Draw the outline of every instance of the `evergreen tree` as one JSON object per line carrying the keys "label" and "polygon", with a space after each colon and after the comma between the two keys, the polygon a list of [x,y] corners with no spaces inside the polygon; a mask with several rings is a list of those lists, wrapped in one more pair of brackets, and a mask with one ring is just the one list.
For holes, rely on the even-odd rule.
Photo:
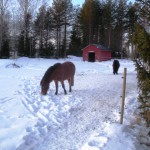
{"label": "evergreen tree", "polygon": [[64,13],[64,7],[63,9],[64,0],[53,0],[52,7],[52,12],[54,24],[55,36],[54,34],[56,41],[56,54],[55,54],[57,58],[61,57],[62,49],[62,28],[64,24],[64,15],[63,17]]}
{"label": "evergreen tree", "polygon": [[9,45],[9,40],[7,39],[6,38],[4,42],[3,40],[2,50],[1,55],[2,58],[9,58],[9,54],[10,50]]}
{"label": "evergreen tree", "polygon": [[67,51],[67,49],[69,42],[67,42],[68,40],[67,41],[68,37],[67,38],[68,32],[67,34],[68,30],[67,30],[70,25],[71,27],[72,23],[71,23],[73,16],[73,6],[71,2],[71,0],[64,0],[63,2],[64,10],[63,12],[64,16],[63,14],[64,26],[64,34],[62,46],[63,46],[62,49],[61,55],[62,57],[66,57]]}
{"label": "evergreen tree", "polygon": [[127,0],[118,0],[116,4],[115,17],[115,21],[114,36],[115,37],[113,41],[114,45],[114,51],[115,49],[114,53],[115,51],[114,55],[117,51],[117,53],[121,53],[120,54],[123,59],[123,47],[124,35],[126,31],[127,17],[126,19],[127,13]]}
{"label": "evergreen tree", "polygon": [[52,15],[52,9],[53,8],[49,7],[46,12],[44,22],[45,26],[44,27],[45,32],[44,39],[45,43],[44,41],[44,51],[45,55],[49,56],[53,56],[54,52],[54,47],[55,49],[54,45],[51,40],[53,37],[53,33],[54,25]]}
{"label": "evergreen tree", "polygon": [[73,11],[74,15],[72,27],[70,39],[69,48],[68,54],[77,56],[81,56],[82,52],[81,51],[81,30],[80,26],[79,17],[80,10],[81,8],[77,6],[78,7],[74,7],[74,13]]}
{"label": "evergreen tree", "polygon": [[128,38],[127,42],[128,48],[128,50],[130,46],[131,48],[131,52],[129,52],[128,51],[128,56],[129,54],[130,53],[130,55],[133,59],[135,56],[134,46],[133,43],[132,36],[135,30],[135,25],[137,22],[138,17],[136,13],[135,5],[132,5],[132,3],[129,3],[127,14],[127,29],[128,37],[126,38]]}
{"label": "evergreen tree", "polygon": [[70,40],[71,40],[69,48],[70,49],[68,53],[71,55],[80,56],[81,56],[82,52],[81,51],[81,38],[78,36],[77,31],[75,27],[73,27],[73,31],[72,29]]}
{"label": "evergreen tree", "polygon": [[141,102],[141,106],[143,113],[148,112],[150,111],[150,36],[146,31],[143,26],[142,26],[138,24],[137,23],[136,28],[133,38],[134,42],[136,45],[137,58],[136,59],[136,65],[138,76],[137,75],[138,79],[139,95],[139,101]]}
{"label": "evergreen tree", "polygon": [[29,57],[30,55],[30,41],[31,43],[30,38],[30,33],[31,35],[30,31],[31,19],[31,15],[32,14],[28,13],[25,15],[24,26],[24,27],[19,36],[18,42],[19,41],[21,41],[21,45],[19,42],[18,45],[18,54],[21,56],[25,56]]}
{"label": "evergreen tree", "polygon": [[2,48],[1,53],[1,57],[4,58],[9,58],[10,49],[9,42],[10,44],[9,39],[8,26],[8,22],[4,22],[4,25],[5,27],[2,32],[3,33],[2,36],[3,36],[2,41],[2,45],[1,50]]}
{"label": "evergreen tree", "polygon": [[37,38],[38,45],[38,49],[37,54],[39,56],[44,56],[44,33],[45,21],[46,11],[46,7],[47,6],[43,5],[39,8],[39,13],[37,15],[36,19],[34,23],[34,30],[36,31],[34,31]]}
{"label": "evergreen tree", "polygon": [[101,19],[101,15],[102,11],[101,8],[100,1],[96,0],[87,0],[83,5],[83,6],[80,13],[79,18],[81,26],[82,36],[82,46],[84,47],[88,45],[89,44],[94,43],[98,43],[99,41],[99,33],[100,29],[98,28],[100,28],[99,23]]}
{"label": "evergreen tree", "polygon": [[103,4],[102,18],[103,28],[103,32],[102,32],[103,34],[102,41],[101,43],[109,48],[111,47],[111,48],[113,47],[113,43],[110,41],[113,41],[114,37],[113,36],[113,32],[115,24],[115,11],[116,5],[114,1],[112,0],[108,0],[104,3]]}
{"label": "evergreen tree", "polygon": [[[135,32],[133,38],[136,45],[137,47],[137,51],[136,49],[137,55],[136,64],[138,75],[138,86],[140,91],[139,95],[139,99],[141,103],[141,106],[143,113],[144,114],[148,112],[150,112],[150,27],[149,29],[150,21],[150,9],[149,4],[150,6],[150,1],[140,0],[136,0],[136,5],[137,9],[138,19],[139,24],[137,24]],[[150,125],[148,118],[146,118],[147,120],[148,125]]]}
{"label": "evergreen tree", "polygon": [[23,30],[18,38],[18,47],[17,45],[18,49],[18,55],[21,56],[25,56],[24,42],[24,32]]}
{"label": "evergreen tree", "polygon": [[0,1],[0,32],[1,30],[0,35],[0,58],[9,58],[9,50],[10,52],[9,43],[9,17],[7,8],[9,3],[9,1],[8,0],[6,1],[2,1],[4,0]]}
{"label": "evergreen tree", "polygon": [[57,57],[66,57],[68,47],[69,43],[68,40],[69,36],[69,28],[72,24],[73,12],[73,6],[71,0],[54,0],[52,6],[53,19],[54,23],[54,27],[56,43],[56,53]]}
{"label": "evergreen tree", "polygon": [[37,51],[37,55],[41,57],[51,57],[53,55],[54,51],[54,45],[52,44],[52,40],[50,39],[54,38],[52,36],[52,31],[54,28],[54,24],[52,16],[52,8],[50,7],[47,9],[45,5],[42,5],[39,9],[39,13],[38,13],[36,18],[34,22],[34,32],[36,39]]}
{"label": "evergreen tree", "polygon": [[139,12],[140,12],[140,17],[141,15],[140,20],[140,24],[141,22],[144,26],[146,22],[147,23],[150,25],[150,0],[136,0],[136,4]]}

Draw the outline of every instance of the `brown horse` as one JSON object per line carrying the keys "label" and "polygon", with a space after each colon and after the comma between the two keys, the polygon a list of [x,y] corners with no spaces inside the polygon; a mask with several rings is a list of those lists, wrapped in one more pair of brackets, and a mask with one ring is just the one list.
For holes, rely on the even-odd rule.
{"label": "brown horse", "polygon": [[56,90],[55,94],[57,95],[58,93],[58,81],[60,81],[62,85],[63,90],[64,88],[64,93],[67,94],[64,83],[64,80],[68,80],[69,84],[69,92],[71,92],[72,91],[71,86],[75,85],[74,84],[75,67],[75,65],[71,62],[63,62],[65,63],[60,64],[62,63],[57,63],[50,67],[48,69],[45,73],[42,79],[40,84],[41,86],[41,94],[46,95],[49,88],[49,86],[50,82],[54,81],[55,82]]}

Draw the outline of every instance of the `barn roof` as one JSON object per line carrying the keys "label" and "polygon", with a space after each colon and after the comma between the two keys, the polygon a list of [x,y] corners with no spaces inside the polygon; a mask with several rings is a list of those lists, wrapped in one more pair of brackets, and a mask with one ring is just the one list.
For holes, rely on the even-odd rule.
{"label": "barn roof", "polygon": [[97,44],[91,44],[102,50],[110,50],[110,49],[104,46]]}
{"label": "barn roof", "polygon": [[[93,45],[99,49],[102,50],[106,51],[104,50],[111,51],[110,49],[102,45],[98,44],[89,44],[89,45],[85,47],[85,48],[91,45]],[[83,47],[83,49],[84,49],[84,48]]]}

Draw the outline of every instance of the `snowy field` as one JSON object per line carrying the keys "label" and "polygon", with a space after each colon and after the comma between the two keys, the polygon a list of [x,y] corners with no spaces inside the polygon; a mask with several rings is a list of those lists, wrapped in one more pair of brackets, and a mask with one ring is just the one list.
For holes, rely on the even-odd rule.
{"label": "snowy field", "polygon": [[[0,150],[147,150],[150,148],[145,145],[150,139],[149,137],[145,138],[149,130],[145,128],[144,121],[140,119],[139,115],[137,96],[137,84],[135,67],[132,61],[128,60],[119,60],[121,64],[118,75],[113,75],[112,70],[112,64],[113,60],[102,62],[96,62],[92,63],[88,62],[83,62],[81,58],[71,56],[66,59],[41,59],[43,58],[30,59],[25,57],[14,60],[0,59],[0,138]],[[76,67],[74,86],[71,93],[64,94],[61,86],[59,86],[58,95],[55,95],[55,87],[53,81],[50,85],[50,89],[45,97],[40,94],[40,81],[48,67],[58,62],[63,62],[65,61],[72,61]],[[123,71],[126,66],[127,70],[127,84],[125,104],[124,121],[122,126],[120,123],[120,113],[122,89],[122,82]],[[68,83],[65,81],[66,88],[68,92]],[[11,65],[15,63],[17,65]]]}

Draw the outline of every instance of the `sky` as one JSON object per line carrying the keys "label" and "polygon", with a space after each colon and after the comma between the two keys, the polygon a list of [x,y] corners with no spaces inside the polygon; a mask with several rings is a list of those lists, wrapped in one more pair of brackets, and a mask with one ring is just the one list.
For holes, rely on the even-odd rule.
{"label": "sky", "polygon": [[[78,5],[82,6],[82,4],[83,4],[85,0],[72,0],[72,1],[74,5]],[[135,2],[135,0],[130,0],[131,2]]]}
{"label": "sky", "polygon": [[78,5],[82,6],[82,4],[83,4],[85,0],[72,0],[72,1],[74,5]]}

